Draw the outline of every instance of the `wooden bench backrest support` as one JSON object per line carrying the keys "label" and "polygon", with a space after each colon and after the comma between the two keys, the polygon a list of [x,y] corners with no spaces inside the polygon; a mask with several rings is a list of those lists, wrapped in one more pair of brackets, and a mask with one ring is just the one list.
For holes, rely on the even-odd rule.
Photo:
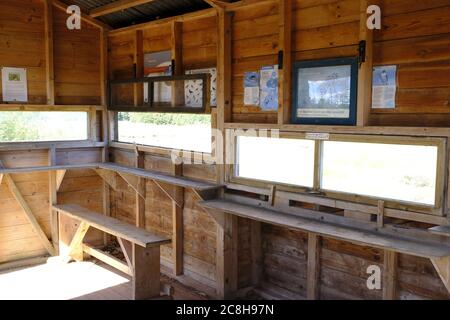
{"label": "wooden bench backrest support", "polygon": [[69,204],[71,205],[59,205],[53,206],[54,210],[86,223],[91,226],[97,229],[120,238],[127,240],[142,247],[147,248],[158,246],[171,243],[170,239],[155,235],[145,230],[136,227],[113,218],[102,215],[88,210],[78,205]]}

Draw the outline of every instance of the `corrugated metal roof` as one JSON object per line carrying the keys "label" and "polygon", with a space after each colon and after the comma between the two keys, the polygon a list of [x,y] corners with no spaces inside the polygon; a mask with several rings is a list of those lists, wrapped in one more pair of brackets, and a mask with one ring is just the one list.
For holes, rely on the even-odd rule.
{"label": "corrugated metal roof", "polygon": [[[97,18],[99,20],[109,25],[114,28],[126,27],[132,25],[169,17],[205,9],[211,7],[203,0],[156,0],[151,2],[122,11],[113,13]],[[116,1],[117,0],[71,0],[64,2],[78,5],[86,12]]]}

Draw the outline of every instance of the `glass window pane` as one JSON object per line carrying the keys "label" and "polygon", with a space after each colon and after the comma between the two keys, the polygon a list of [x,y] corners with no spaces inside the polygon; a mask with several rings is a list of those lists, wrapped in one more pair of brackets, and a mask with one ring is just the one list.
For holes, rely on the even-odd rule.
{"label": "glass window pane", "polygon": [[87,112],[34,112],[8,111],[4,111],[0,113],[0,142],[24,142],[29,141],[33,142],[44,141],[63,141],[88,140],[88,116]]}
{"label": "glass window pane", "polygon": [[333,66],[329,67],[301,68],[298,72],[298,87],[297,116],[305,118],[349,118],[350,114],[350,98],[351,76],[351,66]]}
{"label": "glass window pane", "polygon": [[431,146],[400,145],[365,143],[343,142],[325,141],[324,145],[323,156],[322,189],[399,200],[431,205],[435,205],[436,179],[438,147]]}
{"label": "glass window pane", "polygon": [[120,112],[118,115],[118,133],[120,142],[132,143],[181,150],[194,151],[210,153],[211,149],[212,132],[211,127],[211,115],[195,114],[163,113],[130,113]]}
{"label": "glass window pane", "polygon": [[289,139],[282,139],[238,136],[237,162],[238,168],[237,176],[245,178],[275,182],[308,187],[313,187],[314,175],[314,141],[309,140]]}

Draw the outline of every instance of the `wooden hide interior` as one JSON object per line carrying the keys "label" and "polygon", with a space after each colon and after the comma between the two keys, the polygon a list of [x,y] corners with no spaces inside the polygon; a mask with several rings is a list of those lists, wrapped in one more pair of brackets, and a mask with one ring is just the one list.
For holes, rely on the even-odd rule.
{"label": "wooden hide interior", "polygon": [[[151,6],[153,1],[118,1],[82,12],[81,31],[66,28],[66,3],[56,0],[0,0],[0,66],[27,68],[28,103],[6,103],[0,89],[0,111],[80,111],[88,113],[88,138],[82,141],[18,142],[7,143],[0,140],[0,270],[13,268],[30,259],[66,254],[81,222],[57,213],[53,206],[74,205],[145,230],[167,240],[149,254],[140,247],[119,240],[118,247],[130,253],[119,267],[150,283],[158,280],[146,278],[150,272],[159,272],[219,299],[245,297],[251,292],[266,299],[450,299],[449,159],[450,117],[450,1],[366,0],[278,0],[206,1],[212,7],[189,13],[116,28],[108,24],[108,15],[115,15],[139,5]],[[235,180],[233,167],[208,160],[229,157],[236,145],[236,137],[246,130],[274,130],[290,138],[303,138],[308,134],[324,134],[367,142],[385,138],[414,143],[421,139],[439,147],[437,187],[439,208],[421,208],[384,199],[368,199],[354,195],[341,198],[271,182]],[[223,135],[225,148],[213,154],[194,153],[201,163],[174,163],[171,150],[153,145],[151,140],[144,145],[118,142],[117,113],[108,109],[109,99],[108,82],[144,77],[144,55],[160,51],[170,51],[175,64],[174,75],[183,75],[188,70],[213,68],[217,70],[217,106],[210,109],[212,128]],[[356,126],[300,125],[292,123],[293,62],[358,56],[360,41],[366,42],[366,55],[358,67],[358,113]],[[244,103],[244,74],[269,65],[277,65],[282,54],[283,59],[278,78],[279,109],[268,111]],[[371,109],[373,66],[397,65],[396,109]],[[90,227],[77,247],[95,257],[97,248],[113,243],[112,235]],[[135,83],[127,90],[116,92],[122,102],[136,107],[143,103],[142,84]],[[368,30],[366,8],[372,4],[381,6],[382,30]],[[382,270],[382,287],[373,291],[367,288],[368,270],[372,265]],[[156,297],[161,287],[153,282],[151,295]],[[149,296],[147,292],[136,291],[136,298]],[[160,266],[152,262],[159,252]]]}

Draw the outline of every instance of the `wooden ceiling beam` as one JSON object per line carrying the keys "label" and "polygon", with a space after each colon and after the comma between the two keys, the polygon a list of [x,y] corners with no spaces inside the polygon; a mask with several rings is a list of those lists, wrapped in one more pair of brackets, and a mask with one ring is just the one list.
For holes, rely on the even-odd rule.
{"label": "wooden ceiling beam", "polygon": [[97,8],[90,11],[89,15],[93,18],[99,17],[102,16],[116,12],[124,10],[144,4],[149,3],[155,1],[153,0],[119,0],[103,6]]}

